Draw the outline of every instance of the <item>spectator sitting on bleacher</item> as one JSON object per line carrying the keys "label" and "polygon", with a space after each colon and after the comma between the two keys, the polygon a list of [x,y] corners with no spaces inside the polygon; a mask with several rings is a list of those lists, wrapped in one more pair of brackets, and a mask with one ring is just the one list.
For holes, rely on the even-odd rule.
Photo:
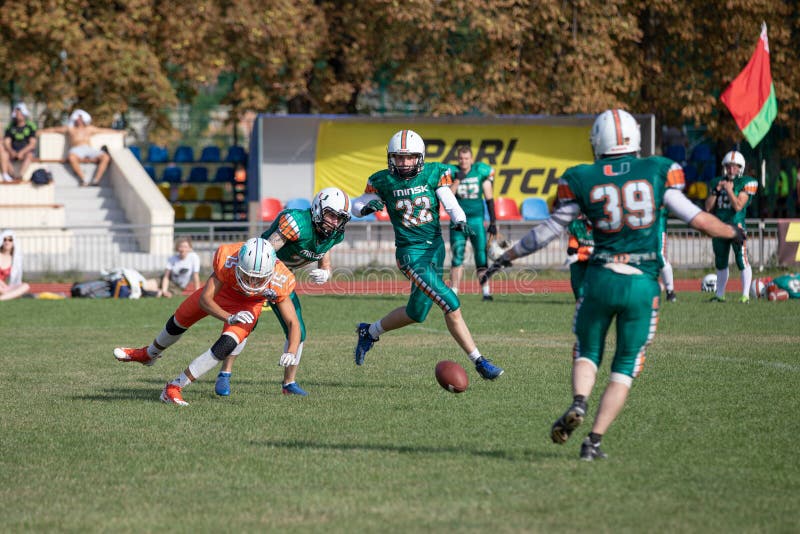
{"label": "spectator sitting on bleacher", "polygon": [[9,157],[9,171],[13,170],[12,163],[18,160],[21,164],[18,173],[9,172],[12,178],[21,179],[33,160],[36,146],[36,124],[30,120],[30,113],[25,103],[17,103],[13,109],[11,122],[5,131],[3,146]]}
{"label": "spectator sitting on bleacher", "polygon": [[2,243],[0,246],[0,301],[9,300],[19,297],[25,294],[30,290],[30,286],[26,283],[22,282],[22,253],[15,245],[15,237],[13,231],[5,229],[2,233]]}
{"label": "spectator sitting on bleacher", "polygon": [[[44,132],[62,133],[67,135],[70,145],[68,160],[72,169],[79,179],[81,186],[93,185],[98,186],[110,161],[110,155],[104,150],[94,148],[90,144],[91,135],[105,133],[121,133],[117,130],[97,127],[91,125],[91,115],[82,109],[76,109],[70,116],[69,124],[66,126],[46,128],[39,131]],[[79,163],[96,163],[97,167],[92,184],[87,183]]]}

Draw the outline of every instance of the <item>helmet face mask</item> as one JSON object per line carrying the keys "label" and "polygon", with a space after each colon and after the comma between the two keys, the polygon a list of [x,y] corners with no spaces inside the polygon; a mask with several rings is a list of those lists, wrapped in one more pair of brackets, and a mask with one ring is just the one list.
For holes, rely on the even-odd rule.
{"label": "helmet face mask", "polygon": [[[421,137],[415,132],[411,130],[401,130],[393,135],[388,144],[387,149],[387,162],[390,173],[395,176],[404,179],[409,179],[414,177],[422,171],[424,167],[425,145]],[[401,165],[398,165],[399,158],[403,160]],[[402,156],[411,156],[411,159],[407,158],[402,158]]]}
{"label": "helmet face mask", "polygon": [[322,190],[316,195],[312,203],[311,212],[312,221],[316,232],[325,238],[327,238],[338,232],[344,232],[344,228],[351,216],[349,210],[349,199],[346,194],[339,189],[334,187],[330,187]]}
{"label": "helmet face mask", "polygon": [[273,275],[276,261],[276,254],[271,244],[262,238],[252,238],[243,244],[239,251],[237,266],[235,272],[236,278],[242,290],[249,295],[256,295],[265,291]]}
{"label": "helmet face mask", "polygon": [[596,119],[591,129],[590,140],[596,159],[627,154],[636,154],[640,153],[641,137],[640,126],[632,115],[622,109],[612,109],[601,113]]}
{"label": "helmet face mask", "polygon": [[722,161],[723,173],[724,177],[731,179],[743,176],[746,164],[744,157],[740,152],[734,150],[725,154]]}

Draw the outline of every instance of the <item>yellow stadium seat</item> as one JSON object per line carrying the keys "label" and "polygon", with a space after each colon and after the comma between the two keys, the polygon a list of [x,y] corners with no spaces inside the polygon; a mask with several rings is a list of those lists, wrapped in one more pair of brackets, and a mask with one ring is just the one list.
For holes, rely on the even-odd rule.
{"label": "yellow stadium seat", "polygon": [[195,207],[193,215],[193,220],[211,220],[213,213],[213,207],[209,204],[200,204]]}
{"label": "yellow stadium seat", "polygon": [[158,184],[159,189],[166,199],[169,201],[171,200],[171,184],[164,182]]}
{"label": "yellow stadium seat", "polygon": [[219,201],[223,200],[224,196],[224,191],[223,187],[219,186],[208,186],[205,190],[203,198],[204,201]]}
{"label": "yellow stadium seat", "polygon": [[175,217],[174,217],[176,221],[182,221],[186,219],[186,209],[184,205],[178,204],[177,205],[173,205],[174,213],[175,213]]}
{"label": "yellow stadium seat", "polygon": [[194,185],[188,184],[183,184],[179,186],[177,199],[180,201],[196,201],[198,198],[198,193],[197,189]]}

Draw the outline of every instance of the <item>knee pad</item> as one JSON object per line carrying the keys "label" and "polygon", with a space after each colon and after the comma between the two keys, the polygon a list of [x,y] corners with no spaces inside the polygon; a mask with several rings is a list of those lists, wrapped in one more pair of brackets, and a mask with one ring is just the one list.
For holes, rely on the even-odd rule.
{"label": "knee pad", "polygon": [[215,359],[219,360],[223,360],[232,353],[239,343],[237,341],[233,336],[224,333],[213,345],[210,350]]}
{"label": "knee pad", "polygon": [[169,318],[166,324],[165,328],[168,334],[173,336],[177,336],[181,335],[186,332],[186,328],[180,326],[175,320],[174,315]]}

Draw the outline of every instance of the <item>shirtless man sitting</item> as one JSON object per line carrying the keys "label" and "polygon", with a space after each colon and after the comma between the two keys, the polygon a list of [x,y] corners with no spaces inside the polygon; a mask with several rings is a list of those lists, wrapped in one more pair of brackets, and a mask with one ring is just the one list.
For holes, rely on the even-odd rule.
{"label": "shirtless man sitting", "polygon": [[[91,117],[88,112],[78,108],[70,116],[69,124],[65,126],[45,128],[39,131],[43,132],[62,133],[68,136],[70,147],[68,154],[68,162],[80,181],[81,186],[93,185],[98,186],[110,161],[110,156],[106,151],[95,149],[90,144],[91,135],[106,133],[123,133],[118,130],[97,127],[91,125]],[[79,163],[96,163],[97,167],[92,184],[87,183]]]}

